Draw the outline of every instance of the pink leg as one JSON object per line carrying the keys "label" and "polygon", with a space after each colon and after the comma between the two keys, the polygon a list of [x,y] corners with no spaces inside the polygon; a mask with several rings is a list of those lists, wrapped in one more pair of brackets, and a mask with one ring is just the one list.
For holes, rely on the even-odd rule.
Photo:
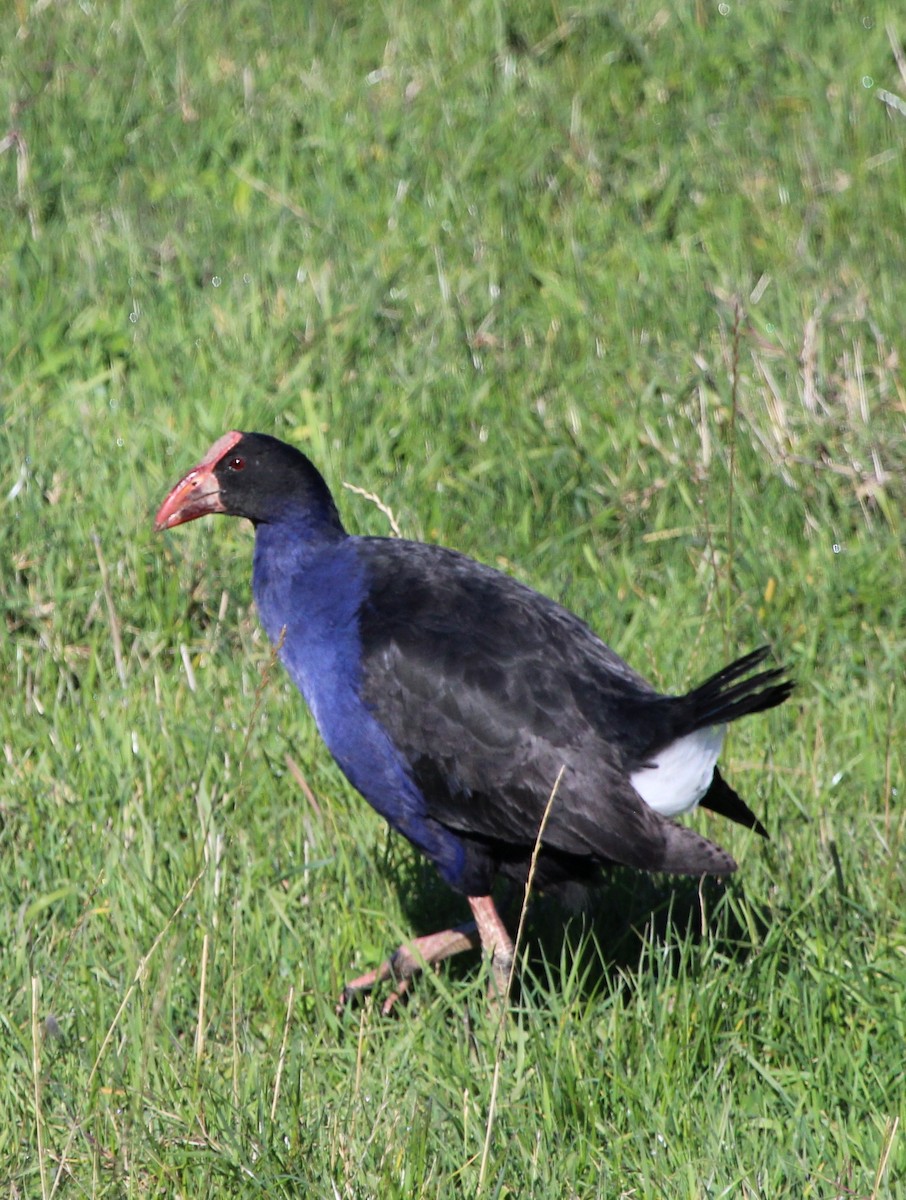
{"label": "pink leg", "polygon": [[480,938],[483,951],[490,956],[492,972],[491,997],[492,1007],[508,998],[510,979],[514,958],[514,945],[491,896],[468,897]]}

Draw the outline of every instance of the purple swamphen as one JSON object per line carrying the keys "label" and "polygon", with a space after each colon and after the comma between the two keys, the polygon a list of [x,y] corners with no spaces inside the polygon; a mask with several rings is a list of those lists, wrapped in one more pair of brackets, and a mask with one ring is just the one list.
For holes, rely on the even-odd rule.
{"label": "purple swamphen", "polygon": [[246,517],[255,525],[253,592],[262,624],[309,707],[328,748],[351,783],[382,816],[432,861],[447,884],[467,897],[475,923],[412,940],[379,968],[346,986],[344,997],[391,977],[397,985],[387,1009],[419,968],[477,944],[490,956],[497,993],[506,994],[514,947],[490,893],[498,876],[525,883],[548,805],[534,878],[537,887],[591,878],[606,864],[692,875],[729,875],[737,866],[730,854],[672,818],[701,804],[765,835],[763,826],[715,767],[727,723],[783,703],[793,687],[778,668],[755,670],[769,654],[765,647],[737,660],[683,696],[661,695],[572,613],[512,578],[440,545],[346,534],[325,479],[299,450],[266,434],[230,432],[169,492],[156,517],[160,531],[214,512]]}

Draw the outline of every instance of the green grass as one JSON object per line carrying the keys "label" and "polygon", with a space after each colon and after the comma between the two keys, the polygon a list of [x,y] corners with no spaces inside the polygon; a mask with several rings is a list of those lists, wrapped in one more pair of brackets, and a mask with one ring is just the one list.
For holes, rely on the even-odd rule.
{"label": "green grass", "polygon": [[[906,901],[903,728],[906,724],[906,387],[906,117],[881,94],[906,95],[897,57],[906,29],[896,5],[709,4],[375,3],[16,3],[0,15],[0,86],[11,139],[0,142],[0,572],[5,700],[0,718],[0,1195],[35,1196],[612,1197],[906,1197]],[[739,876],[698,903],[696,884],[616,873],[573,915],[543,898],[531,919],[519,1000],[502,1034],[485,1009],[486,967],[463,960],[419,982],[407,1010],[387,1020],[369,1003],[337,1020],[332,1005],[343,980],[375,964],[400,938],[462,914],[462,906],[347,786],[258,630],[250,600],[250,532],[233,522],[205,522],[160,538],[150,524],[164,491],[226,428],[269,430],[306,447],[328,476],[351,528],[384,533],[387,519],[342,480],[380,495],[408,534],[457,546],[564,600],[664,689],[686,688],[732,656],[768,639],[800,683],[789,705],[737,728],[726,750],[727,773],[771,829],[770,844],[701,814],[694,820],[740,858]],[[287,755],[317,798],[308,803]]]}

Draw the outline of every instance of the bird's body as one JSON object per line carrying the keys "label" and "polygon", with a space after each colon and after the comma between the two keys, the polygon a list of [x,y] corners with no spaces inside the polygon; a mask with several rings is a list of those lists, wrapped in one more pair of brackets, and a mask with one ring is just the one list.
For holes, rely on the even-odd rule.
{"label": "bird's body", "polygon": [[449,885],[474,900],[488,897],[498,874],[524,882],[552,792],[535,879],[541,885],[590,876],[609,863],[688,874],[729,874],[737,865],[729,855],[699,834],[666,818],[704,803],[763,833],[760,823],[715,770],[726,722],[782,703],[791,690],[775,668],[752,674],[766,650],[742,658],[685,696],[662,696],[573,614],[530,588],[453,550],[409,541],[350,536],[344,530],[325,482],[299,451],[261,434],[227,434],[172,492],[158,513],[158,527],[168,527],[215,510],[248,516],[257,526],[252,586],[261,621],[341,769],[372,806],[431,860]]}

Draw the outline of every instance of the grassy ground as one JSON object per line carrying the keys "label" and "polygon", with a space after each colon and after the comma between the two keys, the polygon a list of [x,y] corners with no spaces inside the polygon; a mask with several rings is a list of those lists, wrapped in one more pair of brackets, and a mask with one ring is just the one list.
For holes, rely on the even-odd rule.
{"label": "grassy ground", "polygon": [[[34,1196],[613,1197],[873,1197],[906,1195],[906,876],[904,872],[905,432],[906,25],[891,5],[503,3],[123,3],[17,0],[0,15],[0,84],[9,135],[0,142],[1,582],[5,700],[0,717],[0,1195]],[[342,780],[258,631],[250,602],[250,531],[223,521],[155,537],[150,520],[167,487],[227,428],[269,430],[306,446],[333,484],[350,527],[384,533],[386,518],[341,480],[380,494],[408,534],[453,544],[563,599],[663,688],[678,690],[767,639],[800,681],[792,703],[733,732],[726,771],[771,829],[769,844],[703,815],[694,820],[740,857],[740,876],[724,890],[615,874],[574,917],[544,900],[530,926],[519,1006],[501,1032],[485,1011],[486,971],[473,959],[422,980],[408,1009],[387,1020],[370,1003],[338,1020],[332,1006],[342,980],[374,964],[400,938],[462,909]]]}

